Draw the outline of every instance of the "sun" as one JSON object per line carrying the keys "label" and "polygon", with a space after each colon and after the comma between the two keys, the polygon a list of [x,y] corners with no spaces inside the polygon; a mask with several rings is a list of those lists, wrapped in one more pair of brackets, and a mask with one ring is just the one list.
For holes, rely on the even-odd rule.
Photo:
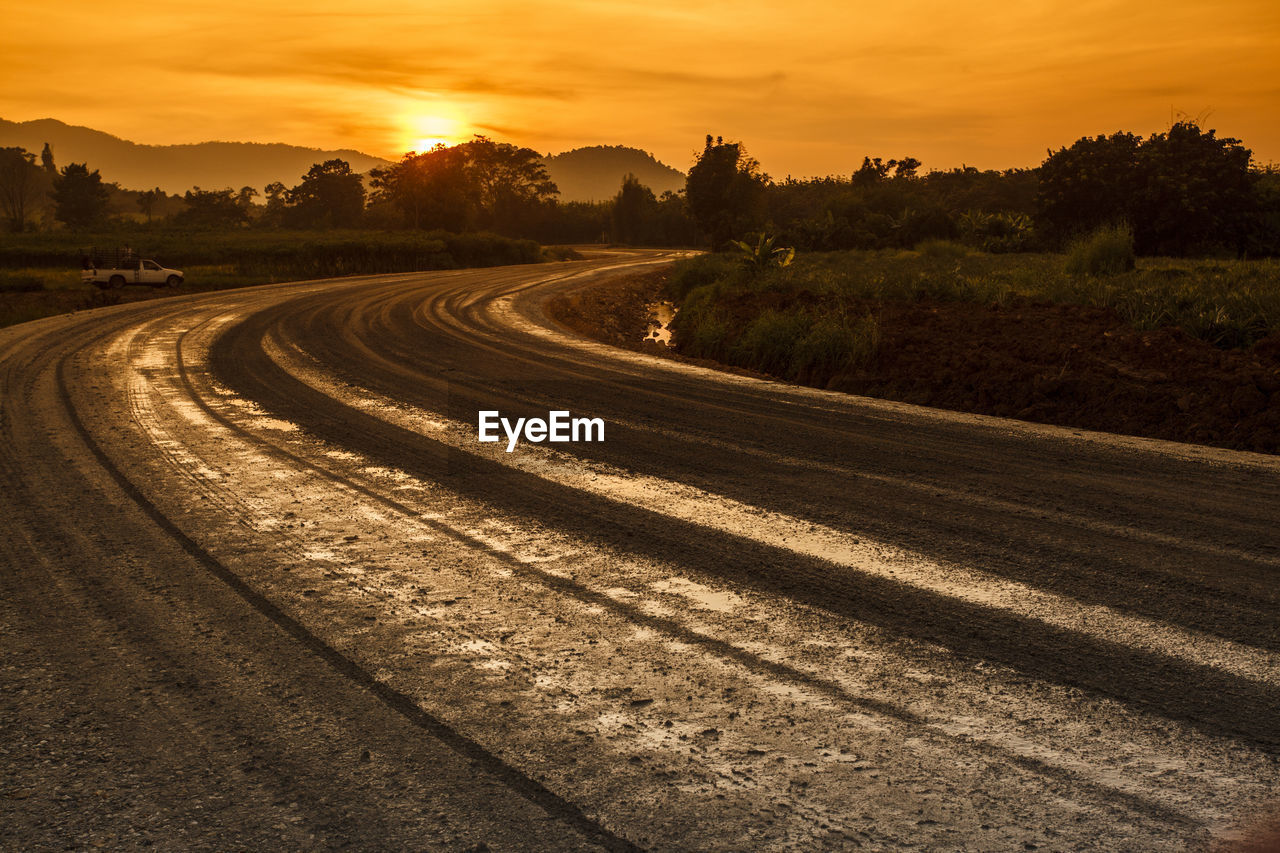
{"label": "sun", "polygon": [[403,132],[403,142],[405,149],[421,153],[432,149],[437,145],[453,145],[463,141],[465,134],[463,122],[453,116],[440,112],[427,114],[420,113],[408,115],[402,120]]}

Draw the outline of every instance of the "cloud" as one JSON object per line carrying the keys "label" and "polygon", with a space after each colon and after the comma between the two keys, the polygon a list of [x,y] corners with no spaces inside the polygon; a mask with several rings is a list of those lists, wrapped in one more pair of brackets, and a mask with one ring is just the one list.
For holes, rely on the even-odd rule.
{"label": "cloud", "polygon": [[[544,150],[578,144],[620,142],[646,147],[682,166],[708,131],[744,140],[772,173],[809,174],[872,155],[929,154],[930,164],[1025,165],[1082,134],[1124,129],[1148,132],[1166,121],[1171,105],[1194,112],[1211,105],[1224,131],[1241,136],[1264,159],[1280,159],[1280,118],[1276,112],[1280,21],[1272,0],[1228,0],[1219,4],[1172,0],[1158,6],[1111,0],[1041,0],[1033,4],[909,1],[877,6],[822,0],[681,0],[548,0],[535,6],[513,0],[369,0],[360,8],[335,0],[264,4],[259,0],[195,0],[181,5],[150,0],[55,0],[10,17],[0,39],[7,86],[0,93],[0,116],[26,118],[49,115],[147,142],[195,141],[215,128],[225,138],[355,147],[392,157],[403,144],[405,115],[447,113],[466,128]],[[83,21],[109,19],[131,38],[131,49],[107,61],[83,48]],[[128,117],[102,92],[127,93]]]}
{"label": "cloud", "polygon": [[434,52],[429,56],[390,56],[365,48],[303,46],[266,57],[233,60],[221,55],[205,55],[188,63],[188,71],[195,73],[254,81],[259,84],[268,84],[272,81],[301,81],[339,86],[344,88],[371,89],[405,95],[422,95],[444,93],[500,95],[506,97],[564,99],[574,96],[570,89],[537,82],[530,78],[513,74],[502,75],[491,73],[468,62]]}

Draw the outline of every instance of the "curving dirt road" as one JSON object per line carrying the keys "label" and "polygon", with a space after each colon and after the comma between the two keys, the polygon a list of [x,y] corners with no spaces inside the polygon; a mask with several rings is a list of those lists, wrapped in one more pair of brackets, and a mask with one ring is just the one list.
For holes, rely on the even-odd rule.
{"label": "curving dirt road", "polygon": [[[651,251],[556,265],[355,278],[205,294],[53,318],[0,331],[0,629],[4,653],[0,719],[0,846],[11,849],[102,847],[446,849],[1196,849],[1231,841],[1272,808],[1280,782],[1280,464],[1275,458],[965,416],[731,376],[590,343],[556,328],[539,308],[546,296],[669,258]],[[561,410],[605,421],[603,443],[479,443],[478,411],[515,419]]]}

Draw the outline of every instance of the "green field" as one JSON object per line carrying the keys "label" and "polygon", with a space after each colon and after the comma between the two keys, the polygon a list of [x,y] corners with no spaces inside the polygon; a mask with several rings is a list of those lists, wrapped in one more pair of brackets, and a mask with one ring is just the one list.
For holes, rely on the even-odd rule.
{"label": "green field", "polygon": [[866,363],[873,358],[880,340],[875,307],[885,302],[972,303],[1001,307],[1022,304],[1072,304],[1106,309],[1137,329],[1176,327],[1221,349],[1247,348],[1276,331],[1280,323],[1280,263],[1273,259],[1253,261],[1140,258],[1134,270],[1108,275],[1072,274],[1070,258],[1059,254],[983,254],[950,242],[924,243],[918,251],[857,251],[801,255],[787,268],[751,270],[735,255],[705,255],[679,263],[669,282],[670,294],[682,307],[674,325],[684,353],[810,382]]}
{"label": "green field", "polygon": [[272,231],[191,232],[155,230],[74,235],[62,234],[11,234],[0,237],[0,326],[73,310],[140,297],[131,286],[124,294],[98,292],[94,287],[81,284],[79,277],[81,252],[88,247],[132,247],[143,256],[184,272],[186,281],[181,290],[189,292],[326,277],[489,266],[536,262],[550,256],[538,243],[486,234],[455,234],[439,232],[335,231]]}

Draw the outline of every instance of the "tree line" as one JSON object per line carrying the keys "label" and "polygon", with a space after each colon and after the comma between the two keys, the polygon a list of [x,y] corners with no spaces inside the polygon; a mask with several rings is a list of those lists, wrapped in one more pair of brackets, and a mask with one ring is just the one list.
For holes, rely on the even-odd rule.
{"label": "tree line", "polygon": [[685,194],[688,207],[706,242],[717,248],[747,233],[768,231],[785,244],[808,250],[911,248],[927,240],[954,240],[991,253],[1058,250],[1077,237],[1107,226],[1130,230],[1139,254],[1270,256],[1280,255],[1280,169],[1257,165],[1239,139],[1221,137],[1191,121],[1178,121],[1170,129],[1144,138],[1127,132],[1085,138],[1051,152],[1038,168],[982,171],[969,167],[920,174],[921,162],[911,157],[885,161],[868,157],[848,176],[774,182],[739,144],[707,137],[705,148],[689,173]]}
{"label": "tree line", "polygon": [[688,173],[684,191],[657,196],[633,176],[625,176],[614,199],[601,203],[562,202],[538,152],[478,136],[468,142],[405,154],[399,161],[361,176],[340,158],[316,164],[292,187],[276,181],[259,192],[254,188],[192,189],[178,197],[159,190],[129,191],[107,183],[84,163],[57,168],[47,144],[39,157],[20,148],[0,148],[0,205],[12,231],[28,229],[33,207],[51,204],[53,218],[75,231],[101,226],[111,211],[134,206],[138,217],[193,229],[264,228],[371,228],[487,232],[554,243],[611,241],[635,245],[680,245],[722,248],[751,234],[773,234],[781,244],[812,251],[911,248],[926,240],[954,240],[988,252],[1050,251],[1095,228],[1118,225],[1131,230],[1138,253],[1175,255],[1221,253],[1251,256],[1280,254],[1280,171],[1256,165],[1240,140],[1222,137],[1187,120],[1145,138],[1126,132],[1084,138],[1051,152],[1037,169],[980,170],[970,167],[922,172],[922,162],[910,156],[886,160],[868,157],[846,175],[774,181],[740,143],[707,136]]}

